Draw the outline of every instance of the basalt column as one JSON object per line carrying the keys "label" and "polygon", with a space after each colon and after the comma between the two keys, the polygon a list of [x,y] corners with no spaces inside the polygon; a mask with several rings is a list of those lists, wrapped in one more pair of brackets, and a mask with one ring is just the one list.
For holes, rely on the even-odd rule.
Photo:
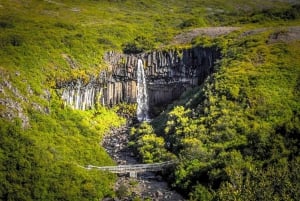
{"label": "basalt column", "polygon": [[185,90],[194,86],[201,84],[208,75],[212,73],[215,60],[220,58],[220,52],[215,48],[207,48],[198,47],[190,49],[186,49],[178,51],[174,50],[154,52],[144,55],[146,66],[146,73],[148,84],[148,91],[150,107],[153,106],[167,104],[178,98]]}
{"label": "basalt column", "polygon": [[150,111],[153,106],[167,104],[178,98],[186,89],[202,84],[206,77],[212,73],[214,69],[214,62],[220,58],[220,51],[216,48],[212,47],[208,48],[199,47],[201,46],[188,49],[155,51],[136,55],[130,55],[114,52],[109,52],[104,55],[104,59],[108,65],[108,70],[102,71],[99,75],[92,78],[89,83],[84,83],[79,80],[75,80],[63,83],[58,83],[58,87],[63,89],[62,98],[66,104],[76,109],[87,109],[92,108],[97,104],[101,104],[109,106],[122,102],[131,103],[136,103],[137,99],[137,75],[138,57],[143,61],[147,88]]}

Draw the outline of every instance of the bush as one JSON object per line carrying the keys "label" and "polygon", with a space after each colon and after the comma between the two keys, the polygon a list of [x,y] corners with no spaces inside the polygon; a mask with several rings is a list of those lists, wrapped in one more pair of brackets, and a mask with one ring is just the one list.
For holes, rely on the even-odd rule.
{"label": "bush", "polygon": [[[132,140],[130,144],[135,148],[139,155],[139,156],[143,162],[148,163],[160,162],[170,160],[171,160],[175,157],[171,153],[166,150],[164,138],[160,137],[155,134],[153,129],[151,125],[149,123],[143,122],[136,128],[133,127],[131,131],[131,136]],[[137,143],[133,143],[133,141],[135,142]]]}
{"label": "bush", "polygon": [[98,200],[106,196],[111,196],[113,193],[111,187],[116,177],[110,173],[92,170],[88,171],[80,166],[84,166],[88,164],[101,165],[112,165],[113,161],[110,159],[105,150],[98,146],[103,135],[110,127],[120,125],[123,121],[114,113],[104,108],[100,108],[96,111],[76,111],[68,109],[63,110],[57,105],[52,105],[52,113],[48,115],[31,110],[29,114],[31,127],[26,129],[22,129],[20,120],[10,122],[0,119],[0,200]]}
{"label": "bush", "polygon": [[116,193],[117,197],[121,199],[122,198],[126,197],[128,194],[128,189],[123,183],[116,191]]}
{"label": "bush", "polygon": [[148,50],[152,50],[154,47],[154,41],[149,38],[147,38],[143,36],[138,36],[132,41],[128,43],[122,45],[123,47],[123,52],[126,54],[136,54],[141,53]]}
{"label": "bush", "polygon": [[9,45],[16,46],[14,47],[21,46],[23,44],[24,40],[22,36],[17,34],[11,34],[13,35],[9,35],[5,37],[5,36],[2,38],[0,38],[0,47],[5,47]]}
{"label": "bush", "polygon": [[98,38],[97,41],[99,44],[114,48],[116,48],[116,45],[110,40],[106,38]]}
{"label": "bush", "polygon": [[213,197],[210,191],[205,187],[199,184],[195,186],[192,192],[189,196],[190,196],[190,200],[208,201],[212,200]]}
{"label": "bush", "polygon": [[14,28],[14,27],[13,23],[6,21],[0,21],[0,28]]}
{"label": "bush", "polygon": [[201,18],[192,18],[187,20],[186,20],[182,22],[182,23],[178,26],[182,29],[190,27],[201,27],[206,26],[206,22]]}
{"label": "bush", "polygon": [[68,24],[60,22],[57,22],[53,25],[56,27],[62,28],[68,30],[75,30],[75,26],[71,24]]}

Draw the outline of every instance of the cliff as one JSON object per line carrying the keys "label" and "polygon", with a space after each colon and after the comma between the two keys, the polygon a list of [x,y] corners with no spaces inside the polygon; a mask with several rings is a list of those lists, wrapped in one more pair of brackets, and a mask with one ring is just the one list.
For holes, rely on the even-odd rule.
{"label": "cliff", "polygon": [[94,107],[95,104],[112,105],[122,102],[132,103],[136,101],[136,74],[138,57],[142,59],[144,63],[147,82],[147,87],[150,107],[157,105],[167,104],[176,99],[187,89],[197,85],[201,84],[208,75],[214,71],[214,62],[220,57],[220,53],[217,48],[212,48],[196,47],[189,49],[156,51],[134,55],[128,55],[115,52],[109,52],[104,55],[104,59],[108,64],[108,70],[100,72],[98,75],[91,79],[89,83],[85,84],[80,80],[75,80],[65,83],[60,83],[58,87],[63,89],[62,98],[66,104],[76,109],[86,109]]}

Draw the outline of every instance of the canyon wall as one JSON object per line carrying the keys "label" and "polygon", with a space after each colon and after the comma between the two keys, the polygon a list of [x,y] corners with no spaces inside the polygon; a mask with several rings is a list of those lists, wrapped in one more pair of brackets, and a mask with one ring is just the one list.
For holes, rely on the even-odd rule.
{"label": "canyon wall", "polygon": [[91,79],[89,83],[85,84],[80,80],[75,80],[68,82],[58,84],[62,91],[62,98],[66,104],[75,109],[86,109],[93,108],[96,104],[100,104],[108,106],[123,102],[132,103],[136,102],[137,91],[136,87],[137,63],[139,58],[143,60],[147,82],[147,86],[150,108],[154,106],[167,104],[176,99],[187,89],[202,83],[207,76],[213,72],[214,68],[214,62],[220,58],[220,52],[215,48],[211,48],[196,47],[189,49],[154,51],[149,53],[145,53],[134,55],[128,55],[115,52],[108,52],[103,56],[108,65],[108,70],[100,72],[98,75]]}

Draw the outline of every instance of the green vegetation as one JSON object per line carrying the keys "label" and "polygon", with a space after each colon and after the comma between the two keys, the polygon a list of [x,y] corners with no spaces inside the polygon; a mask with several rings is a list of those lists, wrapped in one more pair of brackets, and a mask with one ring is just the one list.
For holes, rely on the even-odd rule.
{"label": "green vegetation", "polygon": [[128,119],[132,119],[136,116],[136,112],[137,104],[130,104],[124,103],[120,103],[118,104],[113,106],[113,111],[114,111],[119,115],[123,117]]}
{"label": "green vegetation", "polygon": [[129,145],[133,147],[137,152],[138,156],[141,156],[141,161],[145,163],[150,163],[161,162],[170,160],[174,159],[174,157],[171,153],[166,150],[164,138],[160,137],[155,134],[153,129],[151,125],[146,122],[142,122],[137,128],[133,127],[130,132],[132,141],[129,142]]}
{"label": "green vegetation", "polygon": [[169,151],[174,152],[181,161],[172,175],[173,186],[183,192],[189,192],[188,197],[193,200],[298,200],[300,187],[299,168],[300,119],[299,117],[300,109],[299,105],[300,45],[299,41],[287,42],[270,42],[270,38],[277,34],[285,33],[284,30],[271,29],[239,38],[240,33],[235,33],[225,37],[209,41],[211,45],[216,45],[222,48],[223,59],[218,62],[217,72],[208,78],[202,86],[184,94],[167,113],[152,122],[158,134],[163,137],[170,145]]}
{"label": "green vegetation", "polygon": [[0,137],[1,141],[0,150],[1,155],[0,200],[92,200],[114,195],[112,187],[115,176],[110,174],[93,170],[88,171],[82,167],[90,164],[103,165],[114,164],[105,151],[99,146],[99,142],[106,131],[112,126],[119,126],[123,121],[113,113],[103,108],[96,111],[74,111],[67,108],[65,110],[57,109],[48,115],[32,111],[30,112],[31,126],[28,130],[21,128],[20,121],[16,120],[11,122],[1,119],[1,133]]}
{"label": "green vegetation", "polygon": [[[55,88],[58,83],[79,78],[85,82],[107,67],[103,60],[103,56],[106,51],[113,50],[135,53],[160,48],[168,47],[175,35],[198,27],[217,26],[239,26],[243,30],[256,30],[244,35],[239,31],[219,38],[199,37],[193,40],[193,45],[216,46],[222,49],[223,60],[218,61],[216,73],[208,78],[204,84],[187,93],[165,113],[160,116],[151,124],[143,124],[132,130],[132,138],[138,140],[132,144],[145,162],[153,162],[167,160],[175,156],[181,161],[169,177],[174,186],[192,200],[299,200],[299,132],[300,46],[299,41],[286,39],[289,26],[300,25],[299,4],[268,0],[262,4],[259,0],[250,1],[242,0],[233,1],[215,0],[207,1],[199,0],[181,1],[167,0],[163,1],[151,0],[74,0],[55,1],[45,0],[11,1],[5,0],[0,3],[0,200],[98,200],[106,196],[115,196],[112,186],[115,180],[115,175],[89,170],[79,167],[90,164],[99,165],[110,165],[114,163],[99,144],[105,132],[112,127],[121,125],[125,121],[115,115],[115,111],[126,117],[133,115],[135,106],[119,105],[111,110],[100,107],[90,111],[75,111],[64,106],[60,99],[60,90]],[[120,189],[116,196],[126,195],[126,189]]]}

